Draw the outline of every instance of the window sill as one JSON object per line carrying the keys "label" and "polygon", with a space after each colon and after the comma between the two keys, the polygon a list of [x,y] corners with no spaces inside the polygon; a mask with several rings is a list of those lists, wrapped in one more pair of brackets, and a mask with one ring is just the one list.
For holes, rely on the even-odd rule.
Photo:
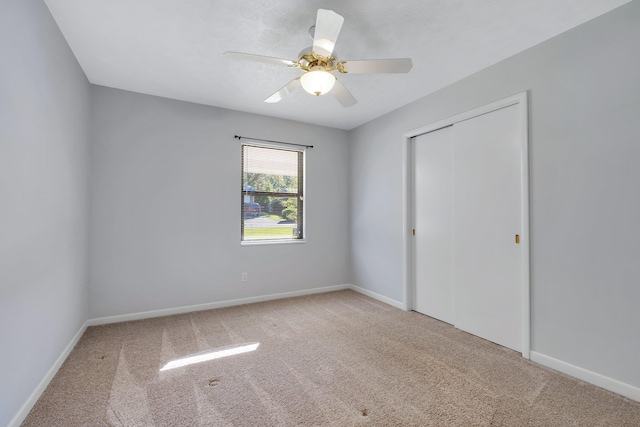
{"label": "window sill", "polygon": [[306,243],[306,239],[296,239],[286,240],[257,240],[253,241],[249,240],[247,241],[241,241],[241,246],[268,245],[296,244],[302,244]]}

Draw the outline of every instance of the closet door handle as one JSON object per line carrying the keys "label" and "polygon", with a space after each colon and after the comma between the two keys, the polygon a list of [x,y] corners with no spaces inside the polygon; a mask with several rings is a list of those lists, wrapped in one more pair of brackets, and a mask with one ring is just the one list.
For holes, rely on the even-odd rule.
{"label": "closet door handle", "polygon": [[518,244],[520,243],[520,236],[521,235],[517,234],[515,236],[515,243]]}

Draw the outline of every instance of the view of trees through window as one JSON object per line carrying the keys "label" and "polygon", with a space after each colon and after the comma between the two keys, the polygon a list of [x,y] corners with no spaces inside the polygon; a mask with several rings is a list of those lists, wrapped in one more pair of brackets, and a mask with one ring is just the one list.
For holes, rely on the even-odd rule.
{"label": "view of trees through window", "polygon": [[[269,175],[257,173],[247,173],[246,184],[248,188],[254,189],[254,192],[281,193],[286,193],[297,192],[298,183],[297,182],[297,177],[277,175]],[[280,216],[284,219],[295,221],[297,220],[297,202],[296,198],[284,198],[272,195],[262,195],[254,195],[255,204],[256,202],[268,212]],[[250,196],[252,192],[249,190],[244,193]]]}
{"label": "view of trees through window", "polygon": [[243,169],[242,178],[242,240],[268,240],[299,239],[303,238],[302,227],[302,151],[243,145],[242,160]]}

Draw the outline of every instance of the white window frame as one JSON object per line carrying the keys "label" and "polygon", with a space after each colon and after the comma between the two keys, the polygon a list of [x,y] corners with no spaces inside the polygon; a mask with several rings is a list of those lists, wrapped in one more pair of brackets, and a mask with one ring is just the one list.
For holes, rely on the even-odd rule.
{"label": "white window frame", "polygon": [[[241,246],[266,245],[293,244],[306,243],[307,233],[306,213],[307,209],[306,183],[307,167],[306,161],[307,153],[307,148],[297,145],[291,145],[284,143],[266,143],[245,138],[242,138],[248,142],[241,142],[241,171],[240,175],[241,179],[241,196],[240,229],[241,229],[240,240]],[[244,240],[244,160],[243,151],[244,146],[248,146],[293,151],[302,153],[302,185],[300,188],[302,192],[301,196],[303,205],[301,218],[302,222],[302,237],[298,238],[282,239]]]}

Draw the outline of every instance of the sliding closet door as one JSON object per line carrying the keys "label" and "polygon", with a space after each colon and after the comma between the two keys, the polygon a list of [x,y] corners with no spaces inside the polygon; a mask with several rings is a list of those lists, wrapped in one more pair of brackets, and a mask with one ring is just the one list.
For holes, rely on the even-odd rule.
{"label": "sliding closet door", "polygon": [[523,229],[521,210],[522,192],[522,154],[523,140],[521,106],[517,104],[453,123],[454,125],[413,138],[414,177],[413,186],[414,219],[415,235],[413,239],[414,294],[413,308],[417,311],[444,321],[473,334],[518,351],[522,351],[523,333],[522,327],[523,247],[516,240],[516,235],[522,235]]}
{"label": "sliding closet door", "polygon": [[442,129],[413,138],[414,180],[414,225],[416,232],[414,239],[414,309],[419,312],[449,323],[454,323],[454,253],[453,240],[454,236],[453,209],[454,150],[452,127]]}
{"label": "sliding closet door", "polygon": [[522,290],[522,245],[516,244],[516,234],[522,234],[521,195],[521,159],[522,135],[519,105],[513,105],[453,125],[455,169],[454,213],[455,281],[456,308],[455,323],[456,327],[515,350],[522,349]]}

